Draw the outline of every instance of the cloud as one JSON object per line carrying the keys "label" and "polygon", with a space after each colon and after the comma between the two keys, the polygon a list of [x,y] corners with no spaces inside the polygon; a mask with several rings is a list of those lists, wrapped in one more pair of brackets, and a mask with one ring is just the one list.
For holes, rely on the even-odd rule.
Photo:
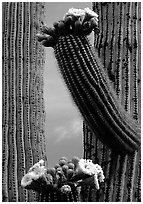
{"label": "cloud", "polygon": [[81,137],[82,133],[82,124],[83,124],[81,119],[79,118],[80,119],[75,119],[69,122],[65,123],[65,125],[61,125],[55,128],[54,133],[56,136],[55,144],[56,143],[60,143],[64,141],[62,140],[73,139],[79,137]]}

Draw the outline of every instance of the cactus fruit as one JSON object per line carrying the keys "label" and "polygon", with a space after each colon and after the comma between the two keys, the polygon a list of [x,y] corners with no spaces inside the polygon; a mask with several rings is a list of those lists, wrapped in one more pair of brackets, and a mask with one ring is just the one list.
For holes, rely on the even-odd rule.
{"label": "cactus fruit", "polygon": [[[35,193],[29,192],[21,187],[21,180],[25,173],[36,160],[38,156],[43,157],[45,153],[44,136],[43,132],[44,130],[44,121],[43,90],[43,72],[43,56],[44,50],[40,44],[36,41],[36,32],[38,32],[41,24],[44,8],[44,3],[16,2],[3,2],[2,6],[3,10],[3,84],[3,119],[2,123],[3,127],[2,148],[3,152],[2,165],[2,191],[3,201],[14,202],[18,202],[35,201],[36,199]],[[32,121],[34,124],[35,132],[32,132]],[[37,20],[38,27],[34,24]],[[36,87],[38,87],[39,92],[37,93]],[[34,65],[34,59],[37,65]],[[36,109],[32,108],[36,106]],[[36,114],[37,118],[34,118]]]}
{"label": "cactus fruit", "polygon": [[[118,101],[115,93],[111,85],[103,66],[98,57],[98,55],[93,48],[90,43],[86,36],[90,34],[93,29],[97,33],[100,31],[97,27],[98,23],[97,14],[86,9],[83,11],[74,9],[70,11],[65,15],[64,20],[54,23],[53,31],[51,28],[43,28],[43,34],[44,38],[38,36],[38,40],[41,41],[44,46],[49,47],[53,47],[54,49],[56,59],[57,59],[60,70],[72,96],[74,101],[78,107],[84,119],[91,129],[99,138],[103,142],[109,147],[118,153],[123,154],[130,153],[139,148],[140,144],[140,127],[132,117],[128,114],[126,112]],[[47,37],[44,37],[46,33]]]}

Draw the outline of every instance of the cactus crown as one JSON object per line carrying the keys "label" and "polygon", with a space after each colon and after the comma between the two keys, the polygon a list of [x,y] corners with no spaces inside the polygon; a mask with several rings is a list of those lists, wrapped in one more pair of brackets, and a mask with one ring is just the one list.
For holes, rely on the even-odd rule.
{"label": "cactus crown", "polygon": [[83,9],[85,10],[71,8],[65,15],[63,18],[63,20],[61,20],[53,24],[53,27],[48,27],[44,25],[43,26],[41,30],[42,30],[42,34],[37,34],[38,40],[40,42],[46,47],[54,47],[56,44],[60,36],[71,35],[69,34],[80,36],[85,35],[89,35],[93,30],[97,33],[99,33],[98,24],[98,15],[94,12],[88,8]]}

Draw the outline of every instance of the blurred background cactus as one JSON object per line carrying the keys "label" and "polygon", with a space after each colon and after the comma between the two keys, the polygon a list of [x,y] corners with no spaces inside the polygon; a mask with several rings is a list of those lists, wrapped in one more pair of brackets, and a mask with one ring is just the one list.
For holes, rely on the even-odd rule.
{"label": "blurred background cactus", "polygon": [[[140,123],[141,113],[141,62],[141,2],[113,2],[109,3],[103,2],[93,3],[93,9],[99,16],[99,24],[100,34],[98,37],[95,33],[95,38],[94,45],[98,52],[99,57],[101,58],[110,79],[112,85],[115,90],[119,100],[127,112]],[[136,151],[129,155],[120,156],[100,142],[84,122],[83,130],[84,134],[84,157],[92,159],[96,163],[100,164],[102,167],[106,178],[104,183],[100,190],[97,191],[89,188],[82,189],[83,201],[110,202],[137,202],[141,201],[141,153]]]}
{"label": "blurred background cactus", "polygon": [[45,117],[43,95],[43,76],[44,48],[36,41],[36,34],[40,28],[40,26],[44,16],[44,3],[34,2],[36,3],[25,3],[19,2],[15,3],[9,2],[2,3],[3,19],[3,47],[2,45],[3,53],[3,71],[2,75],[3,85],[2,89],[3,99],[3,119],[2,128],[3,132],[2,143],[2,149],[3,153],[2,162],[2,191],[3,201],[36,201],[36,196],[33,192],[29,192],[21,187],[21,179],[31,166],[41,158],[45,157],[45,147],[44,124]]}

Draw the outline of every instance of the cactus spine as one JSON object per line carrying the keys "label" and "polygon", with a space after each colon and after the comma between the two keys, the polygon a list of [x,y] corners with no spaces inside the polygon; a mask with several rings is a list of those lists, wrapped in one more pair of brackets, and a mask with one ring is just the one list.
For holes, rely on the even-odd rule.
{"label": "cactus spine", "polygon": [[[27,171],[37,160],[39,155],[40,159],[45,156],[45,144],[42,143],[45,141],[44,130],[44,117],[43,90],[43,50],[40,45],[36,42],[36,32],[38,32],[44,12],[44,3],[29,3],[15,2],[17,3],[8,2],[3,4],[3,127],[2,150],[3,150],[2,173],[2,185],[3,201],[15,202],[22,201],[34,201],[36,198],[34,194],[26,190],[21,188],[21,180]],[[40,130],[42,132],[39,137],[41,139],[34,139],[34,133],[31,132],[32,128],[32,120],[33,115],[37,115],[37,119],[40,123],[33,122],[35,126],[35,132]],[[39,87],[38,97],[31,101],[31,92],[35,95],[37,94],[34,86]],[[33,59],[39,62],[34,70]],[[33,80],[34,76],[39,79],[38,84]],[[31,88],[30,86],[31,80],[33,83]],[[36,107],[35,112],[33,110],[34,106]],[[39,24],[35,24],[36,20]],[[40,110],[40,114],[36,113]]]}
{"label": "cactus spine", "polygon": [[[141,12],[140,8],[141,6],[139,2],[133,2],[107,3],[93,3],[93,10],[99,14],[99,28],[101,32],[100,36],[95,35],[95,40],[94,44],[96,49],[98,50],[98,54],[104,64],[107,71],[113,87],[115,90],[118,98],[125,110],[135,119],[140,123],[140,106],[141,100],[140,91],[141,83],[140,85],[141,56],[140,49],[141,39],[140,35],[141,27]],[[86,149],[89,145],[89,138],[95,138],[95,136],[88,127],[84,122],[84,155],[86,158],[90,158],[94,160],[98,160],[102,167],[104,166],[105,177],[109,180],[105,181],[105,185],[100,192],[95,192],[92,201],[106,202],[104,201],[113,202],[137,202],[141,201],[141,192],[140,187],[141,183],[140,172],[140,158],[141,156],[140,151],[135,151],[129,155],[118,155],[114,156],[115,153],[110,149],[101,144],[99,146],[95,145],[101,143],[96,138],[96,142],[92,142],[94,148],[90,149]],[[106,156],[102,161],[101,155],[105,155],[105,148],[106,150]],[[95,153],[100,152],[100,155]]]}

